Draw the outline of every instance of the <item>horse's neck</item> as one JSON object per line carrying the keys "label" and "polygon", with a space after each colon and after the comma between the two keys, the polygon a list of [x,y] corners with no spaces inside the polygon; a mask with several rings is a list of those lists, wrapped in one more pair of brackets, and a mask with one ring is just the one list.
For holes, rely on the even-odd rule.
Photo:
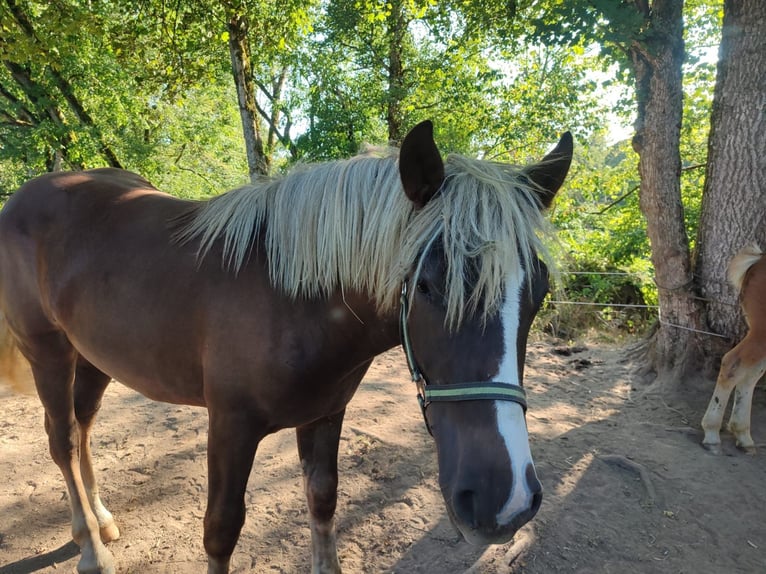
{"label": "horse's neck", "polygon": [[372,329],[370,333],[370,338],[376,355],[380,354],[400,344],[401,342],[401,336],[398,318],[398,311],[395,313],[389,313],[385,315],[378,315],[378,326]]}
{"label": "horse's neck", "polygon": [[[370,346],[371,351],[375,355],[382,353],[400,344],[399,313],[398,306],[396,310],[379,311],[371,297],[351,297],[342,295],[332,299],[330,316],[334,316],[344,322],[347,321],[354,325],[359,325],[366,335],[360,342]],[[344,328],[340,322],[336,322],[337,328]]]}

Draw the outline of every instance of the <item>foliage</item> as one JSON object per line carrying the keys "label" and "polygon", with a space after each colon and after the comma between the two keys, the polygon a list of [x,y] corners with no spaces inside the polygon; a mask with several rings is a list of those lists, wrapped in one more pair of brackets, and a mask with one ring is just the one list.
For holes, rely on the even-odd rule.
{"label": "foliage", "polygon": [[[568,128],[580,135],[590,134],[605,117],[605,109],[597,103],[588,71],[595,61],[581,48],[576,50],[538,45],[501,46],[491,27],[481,34],[476,26],[477,8],[473,3],[400,2],[383,3],[334,0],[317,23],[317,29],[302,60],[302,74],[309,80],[304,111],[309,127],[297,143],[302,153],[316,160],[355,152],[363,142],[385,140],[387,106],[396,98],[400,123],[409,126],[425,118],[433,119],[441,149],[525,162],[540,155],[546,146]],[[389,18],[398,3],[407,28],[397,44],[390,43]],[[391,51],[402,61],[403,76],[392,90]]]}
{"label": "foliage", "polygon": [[128,156],[129,165],[141,173],[158,188],[171,192],[180,197],[195,198],[210,196],[247,183],[247,165],[242,141],[240,120],[235,105],[221,106],[219,102],[236,102],[233,85],[219,83],[205,87],[191,88],[175,98],[163,98],[150,105],[150,112],[143,118],[151,126],[150,135],[143,148],[138,149],[135,156]]}
{"label": "foliage", "polygon": [[[621,305],[657,305],[657,295],[649,258],[649,245],[638,205],[638,179],[635,171],[636,155],[627,141],[610,143],[603,129],[576,148],[575,160],[568,179],[565,192],[558,197],[552,215],[552,221],[558,230],[559,243],[557,257],[561,273],[552,298],[564,302],[546,307],[547,322],[558,332],[605,326],[632,333],[643,328],[656,313],[644,307],[625,308]],[[576,305],[585,302],[596,303],[596,307]]]}
{"label": "foliage", "polygon": [[[576,154],[572,172],[551,216],[560,233],[559,258],[565,271],[622,272],[632,275],[561,275],[560,294],[576,301],[657,303],[644,222],[638,207],[637,157],[628,141],[616,141],[609,128],[616,122],[628,125],[635,110],[627,58],[629,43],[650,37],[639,2],[623,0],[444,0],[333,0],[317,1],[235,0],[170,3],[147,0],[84,2],[77,0],[0,0],[0,193],[60,163],[63,168],[94,167],[110,163],[106,149],[124,166],[140,172],[159,186],[183,197],[207,195],[244,183],[247,170],[228,46],[227,23],[232,14],[247,14],[265,143],[278,171],[298,159],[314,161],[352,155],[366,143],[386,143],[396,121],[403,130],[426,118],[434,120],[439,149],[523,164],[539,159],[566,129],[575,134]],[[708,50],[718,42],[721,9],[716,2],[686,0],[685,120],[682,127],[683,197],[689,238],[695,238],[701,199],[703,166],[715,72]],[[79,115],[61,85],[67,85],[92,122]],[[31,22],[33,34],[18,21],[19,10]]]}
{"label": "foliage", "polygon": [[[89,8],[74,0],[63,0],[57,4],[9,1],[1,5],[3,36],[0,53],[4,65],[0,70],[0,116],[7,121],[0,122],[0,186],[6,190],[15,189],[22,181],[49,169],[58,154],[65,168],[96,167],[110,163],[103,150],[108,147],[122,166],[141,172],[156,183],[166,185],[181,195],[207,194],[241,178],[232,174],[241,170],[242,145],[238,126],[232,122],[237,107],[221,62],[208,56],[200,37],[211,40],[212,33],[197,35],[203,29],[189,12],[155,13],[150,10],[159,6],[140,2],[99,3]],[[94,122],[84,122],[60,87],[59,76],[71,89],[71,95]],[[159,38],[169,38],[171,29],[183,27],[187,34],[173,36],[174,49],[164,50]],[[27,85],[20,81],[16,69],[26,70]],[[32,34],[22,26],[25,17],[32,23]],[[20,162],[25,169],[11,168]]]}
{"label": "foliage", "polygon": [[722,6],[696,0],[687,3],[687,24],[685,30],[685,38],[687,53],[687,59],[684,69],[684,84],[685,100],[681,139],[682,174],[681,183],[682,200],[685,208],[686,226],[692,249],[694,248],[700,219],[707,153],[707,146],[716,70],[714,57],[720,37],[722,15]]}
{"label": "foliage", "polygon": [[3,143],[0,153],[0,159],[21,159],[27,168],[22,177],[43,171],[56,160],[55,153],[65,151],[64,161],[71,166],[80,166],[100,156],[102,144],[111,145],[114,138],[100,125],[81,120],[66,91],[74,91],[77,103],[82,103],[81,86],[88,85],[88,92],[95,97],[103,97],[119,111],[126,106],[121,91],[111,89],[117,81],[129,91],[132,87],[130,78],[116,77],[113,54],[95,35],[80,35],[81,29],[92,30],[102,23],[102,14],[85,10],[76,3],[67,4],[64,11],[44,3],[22,3],[9,0],[0,4],[0,24],[3,40],[0,44],[0,59],[4,65],[0,69],[0,116],[4,120],[0,125],[0,137]]}

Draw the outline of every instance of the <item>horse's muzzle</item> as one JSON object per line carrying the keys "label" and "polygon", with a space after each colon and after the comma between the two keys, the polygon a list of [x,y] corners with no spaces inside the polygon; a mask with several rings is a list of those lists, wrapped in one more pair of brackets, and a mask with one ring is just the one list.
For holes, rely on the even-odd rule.
{"label": "horse's muzzle", "polygon": [[468,542],[476,545],[501,544],[510,541],[519,529],[532,519],[538,511],[542,502],[542,486],[537,478],[533,466],[529,463],[520,484],[514,485],[513,495],[504,508],[500,510],[492,502],[493,497],[477,488],[465,488],[456,491],[449,499],[445,496],[446,507],[453,524]]}

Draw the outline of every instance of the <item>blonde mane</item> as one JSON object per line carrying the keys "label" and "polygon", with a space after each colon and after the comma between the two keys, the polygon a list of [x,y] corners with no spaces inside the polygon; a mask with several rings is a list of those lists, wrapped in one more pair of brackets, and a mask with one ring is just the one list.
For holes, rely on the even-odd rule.
{"label": "blonde mane", "polygon": [[455,329],[466,315],[479,311],[485,319],[500,307],[506,277],[528,267],[536,254],[548,254],[538,236],[547,229],[537,197],[519,168],[450,154],[445,161],[446,179],[439,193],[421,210],[415,210],[401,188],[397,151],[389,150],[382,154],[367,153],[345,160],[296,167],[285,176],[234,190],[196,206],[189,219],[180,225],[175,238],[182,243],[199,240],[199,258],[204,257],[218,240],[223,241],[223,264],[235,273],[244,265],[258,238],[262,236],[272,283],[291,297],[324,297],[336,290],[357,290],[372,295],[382,313],[396,308],[401,282],[430,241],[440,234],[447,262],[446,295],[448,324]]}

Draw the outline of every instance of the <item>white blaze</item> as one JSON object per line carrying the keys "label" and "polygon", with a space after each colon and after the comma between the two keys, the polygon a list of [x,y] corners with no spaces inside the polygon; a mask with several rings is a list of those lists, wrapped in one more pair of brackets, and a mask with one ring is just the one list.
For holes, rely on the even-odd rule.
{"label": "white blaze", "polygon": [[[520,404],[509,401],[495,401],[498,431],[503,438],[511,464],[513,482],[509,498],[496,518],[499,525],[509,524],[515,515],[531,506],[532,494],[529,490],[526,478],[526,467],[533,462],[529,445],[528,434],[523,410]],[[511,277],[506,281],[504,302],[500,311],[503,328],[504,353],[497,375],[492,379],[521,386],[519,378],[517,344],[520,314],[520,304],[524,275],[521,273]]]}

